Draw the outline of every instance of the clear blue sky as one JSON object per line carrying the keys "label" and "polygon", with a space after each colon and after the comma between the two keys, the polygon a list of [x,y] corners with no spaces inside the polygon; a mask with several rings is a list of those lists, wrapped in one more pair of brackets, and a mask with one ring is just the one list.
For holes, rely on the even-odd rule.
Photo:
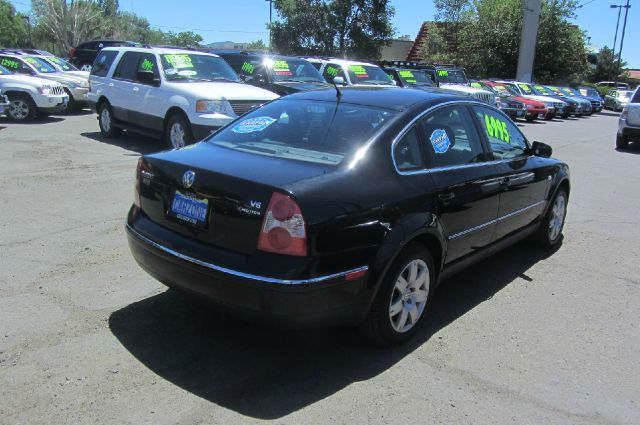
{"label": "clear blue sky", "polygon": [[[269,14],[269,3],[264,0],[180,0],[175,2],[152,0],[120,0],[120,8],[147,18],[151,24],[165,30],[179,31],[192,30],[202,35],[206,43],[218,41],[230,41],[245,42],[259,39],[268,40],[268,33],[265,27]],[[610,4],[623,4],[624,0],[580,0],[584,7],[579,9],[576,24],[587,31],[591,39],[591,43],[599,47],[613,45],[618,10],[609,8]],[[397,11],[393,23],[398,35],[406,34],[415,37],[423,21],[432,19],[435,11],[432,1],[424,0],[391,0]],[[640,68],[640,27],[638,19],[640,15],[640,2],[632,1],[628,18],[623,57],[632,68]],[[30,0],[9,0],[21,11],[28,11],[30,7]],[[623,19],[621,17],[620,28],[621,33]]]}

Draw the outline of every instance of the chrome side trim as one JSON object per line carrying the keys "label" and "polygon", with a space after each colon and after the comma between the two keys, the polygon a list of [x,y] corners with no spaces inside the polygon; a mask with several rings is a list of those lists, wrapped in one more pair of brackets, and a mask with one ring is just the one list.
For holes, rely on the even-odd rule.
{"label": "chrome side trim", "polygon": [[493,220],[471,228],[462,231],[449,236],[448,236],[447,240],[452,240],[457,238],[479,230],[488,226],[499,223],[524,212],[528,210],[536,207],[545,202],[546,201],[540,201],[535,203],[521,209],[517,210]]}
{"label": "chrome side trim", "polygon": [[286,280],[267,277],[249,274],[230,269],[210,263],[202,261],[178,252],[157,243],[142,235],[136,231],[127,223],[125,228],[133,235],[142,241],[166,253],[191,263],[213,270],[234,276],[267,283],[287,285],[297,285],[318,283],[337,278],[353,273],[367,271],[370,267],[364,266],[338,273],[314,278],[298,280]]}

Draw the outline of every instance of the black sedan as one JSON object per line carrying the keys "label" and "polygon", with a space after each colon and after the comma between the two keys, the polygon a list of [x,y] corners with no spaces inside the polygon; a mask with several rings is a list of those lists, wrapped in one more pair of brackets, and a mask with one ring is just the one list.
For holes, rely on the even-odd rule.
{"label": "black sedan", "polygon": [[358,325],[376,341],[395,344],[410,337],[425,316],[436,285],[448,275],[529,235],[546,247],[560,243],[570,188],[567,165],[550,157],[551,147],[528,140],[503,112],[484,103],[445,94],[397,88],[346,88],[291,94],[244,115],[199,144],[142,157],[138,164],[135,202],[128,215],[126,226],[130,248],[139,265],[164,284],[206,297],[225,310],[288,326],[306,326],[344,324]]}

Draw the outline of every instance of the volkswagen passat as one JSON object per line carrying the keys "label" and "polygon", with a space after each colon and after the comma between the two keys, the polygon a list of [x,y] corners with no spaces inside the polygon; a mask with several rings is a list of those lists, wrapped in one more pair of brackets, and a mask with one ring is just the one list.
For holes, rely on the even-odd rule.
{"label": "volkswagen passat", "polygon": [[235,120],[204,141],[186,148],[143,156],[138,163],[135,201],[127,218],[127,236],[134,257],[147,272],[166,285],[194,292],[237,314],[256,317],[291,326],[342,324],[360,325],[372,338],[384,343],[396,343],[409,338],[426,315],[436,284],[448,275],[529,235],[548,247],[560,243],[569,192],[568,166],[550,157],[551,147],[534,141],[532,145],[504,113],[484,103],[447,94],[389,88],[344,88],[295,94],[274,101]]}

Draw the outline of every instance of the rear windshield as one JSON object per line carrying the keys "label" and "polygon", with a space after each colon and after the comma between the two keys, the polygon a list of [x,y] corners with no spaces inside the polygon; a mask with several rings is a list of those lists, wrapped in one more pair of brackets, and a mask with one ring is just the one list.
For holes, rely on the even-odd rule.
{"label": "rear windshield", "polygon": [[511,96],[517,96],[520,94],[514,90],[511,86],[503,85],[495,85],[491,87],[495,90],[495,91],[504,96],[504,95]]}
{"label": "rear windshield", "polygon": [[2,66],[0,66],[0,75],[5,75],[12,74],[12,72],[8,69]]}
{"label": "rear windshield", "polygon": [[274,81],[311,82],[325,82],[324,78],[312,64],[305,60],[279,59],[266,59],[265,64],[271,71]]}
{"label": "rear windshield", "polygon": [[46,61],[53,64],[55,66],[64,71],[77,71],[78,69],[73,65],[67,61],[63,59],[53,56],[46,56],[48,57],[42,59]]}
{"label": "rear windshield", "polygon": [[371,65],[348,65],[347,68],[351,82],[355,85],[388,85],[392,84],[387,74],[382,69],[377,66]]}
{"label": "rear windshield", "polygon": [[563,88],[560,90],[569,95],[574,95],[581,96],[581,93],[577,90],[572,88],[566,87],[564,88]]}
{"label": "rear windshield", "polygon": [[27,57],[23,59],[35,69],[41,73],[53,73],[58,71],[51,65],[44,60],[36,57]]}
{"label": "rear windshield", "polygon": [[181,53],[179,54],[160,54],[165,78],[168,81],[223,81],[238,82],[239,78],[230,66],[222,58],[210,55],[190,54]]}
{"label": "rear windshield", "polygon": [[581,95],[585,96],[596,97],[600,97],[600,95],[598,91],[592,88],[580,88],[579,91]]}
{"label": "rear windshield", "polygon": [[343,103],[291,100],[283,99],[268,104],[238,119],[208,139],[208,143],[239,151],[260,155],[328,165],[338,165],[347,157],[352,155],[396,114],[391,111]]}
{"label": "rear windshield", "polygon": [[410,85],[425,86],[434,86],[434,83],[429,73],[425,71],[417,70],[398,70],[398,75],[401,80],[406,84]]}
{"label": "rear windshield", "polygon": [[468,80],[464,71],[462,70],[455,70],[451,69],[447,70],[441,70],[443,69],[437,71],[438,78],[441,84],[461,84],[466,85],[468,84]]}
{"label": "rear windshield", "polygon": [[533,88],[534,94],[545,96],[555,96],[555,93],[553,92],[549,89],[543,86],[537,85],[533,86]]}

